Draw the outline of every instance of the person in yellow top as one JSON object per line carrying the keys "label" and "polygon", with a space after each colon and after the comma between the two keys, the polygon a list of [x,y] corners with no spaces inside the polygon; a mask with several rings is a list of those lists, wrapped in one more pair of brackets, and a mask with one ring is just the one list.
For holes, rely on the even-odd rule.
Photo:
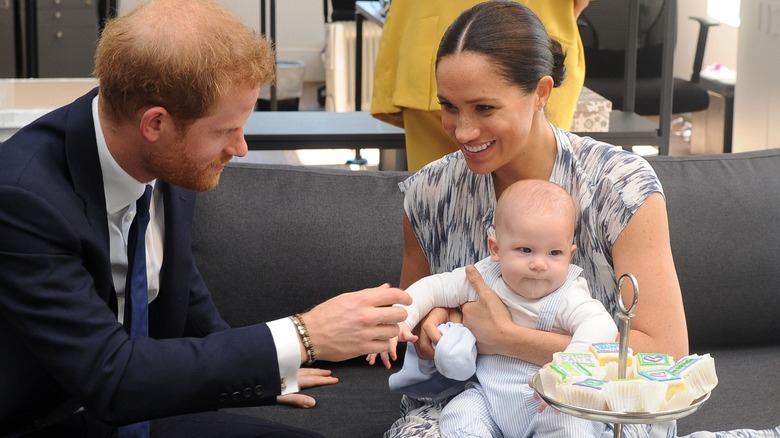
{"label": "person in yellow top", "polygon": [[[445,31],[459,14],[480,1],[470,0],[392,0],[383,30],[375,66],[371,110],[371,114],[376,118],[405,129],[406,149],[408,170],[415,171],[427,164],[457,149],[441,126],[441,113],[434,74],[434,64],[439,43]],[[585,75],[585,63],[582,44],[577,25],[577,18],[590,0],[520,0],[540,18],[550,36],[561,43],[565,54],[566,78],[561,86],[554,89],[545,110],[549,121],[560,128],[569,129]]]}

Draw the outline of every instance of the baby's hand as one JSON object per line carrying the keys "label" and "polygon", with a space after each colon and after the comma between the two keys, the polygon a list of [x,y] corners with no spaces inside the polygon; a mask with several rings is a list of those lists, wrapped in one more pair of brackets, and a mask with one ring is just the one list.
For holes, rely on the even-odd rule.
{"label": "baby's hand", "polygon": [[[534,400],[540,401],[540,405],[537,409],[537,413],[542,413],[548,406],[546,402],[540,397],[536,391],[534,391],[533,396]],[[528,383],[531,388],[534,388],[533,377],[530,377]],[[559,415],[561,412],[554,408],[555,415]],[[542,368],[550,367],[549,366],[552,362],[545,364]]]}
{"label": "baby's hand", "polygon": [[389,341],[388,349],[384,352],[377,354],[368,354],[366,359],[370,365],[375,365],[377,356],[380,356],[383,363],[387,369],[391,369],[391,360],[397,360],[397,346],[399,341],[404,342],[415,342],[418,337],[411,333],[411,330],[407,324],[402,322],[398,324],[399,326],[399,336],[391,339]]}
{"label": "baby's hand", "polygon": [[398,341],[403,342],[415,342],[418,340],[418,336],[414,335],[411,330],[406,323],[399,323],[400,333],[398,337]]}
{"label": "baby's hand", "polygon": [[397,360],[397,351],[398,337],[393,338],[389,339],[389,345],[387,350],[381,353],[377,354],[376,353],[368,354],[366,359],[370,365],[374,365],[376,361],[377,356],[380,356],[383,363],[386,369],[391,369],[391,358],[393,361]]}

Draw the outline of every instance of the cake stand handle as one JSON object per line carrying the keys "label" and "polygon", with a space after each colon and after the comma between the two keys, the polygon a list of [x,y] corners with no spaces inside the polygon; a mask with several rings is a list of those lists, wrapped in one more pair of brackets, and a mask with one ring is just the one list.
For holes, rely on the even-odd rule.
{"label": "cake stand handle", "polygon": [[[619,346],[618,377],[621,379],[626,377],[627,354],[630,329],[630,321],[634,316],[633,311],[637,305],[639,294],[639,286],[635,277],[630,273],[625,273],[619,278],[617,292],[617,302],[619,310],[618,314],[619,322],[619,335],[620,333]],[[633,290],[633,300],[630,306],[626,307],[622,298],[622,287],[625,279],[630,279]]]}
{"label": "cake stand handle", "polygon": [[[619,332],[620,336],[619,343],[618,378],[622,379],[626,377],[627,354],[629,340],[630,326],[630,321],[634,316],[633,311],[637,305],[639,294],[639,286],[637,280],[633,274],[629,273],[625,273],[619,278],[618,285],[616,292],[616,297],[619,310],[618,316],[619,320]],[[626,279],[630,279],[633,290],[633,299],[631,305],[626,307],[623,301],[622,294],[622,287],[623,283]],[[622,425],[618,423],[614,425],[614,438],[622,438]]]}

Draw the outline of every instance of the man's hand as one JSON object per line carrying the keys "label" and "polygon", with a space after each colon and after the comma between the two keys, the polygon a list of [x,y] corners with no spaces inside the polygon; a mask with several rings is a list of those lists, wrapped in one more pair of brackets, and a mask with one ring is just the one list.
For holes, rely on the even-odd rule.
{"label": "man's hand", "polygon": [[[298,372],[298,383],[300,390],[316,386],[333,385],[338,383],[338,378],[332,376],[330,370],[314,368],[301,368]],[[315,406],[316,402],[314,398],[308,395],[300,393],[293,393],[277,397],[277,403],[302,408],[310,408]]]}
{"label": "man's hand", "polygon": [[462,306],[463,310],[463,324],[472,331],[477,340],[477,349],[480,354],[501,354],[494,345],[501,339],[502,333],[501,327],[512,323],[511,316],[506,306],[491,288],[486,285],[481,275],[473,265],[468,265],[466,269],[467,277],[471,285],[477,292],[479,300],[466,303]]}
{"label": "man's hand", "polygon": [[392,306],[396,304],[410,305],[413,301],[405,291],[385,285],[356,292],[342,294],[322,303],[303,315],[317,359],[333,361],[340,361],[371,353],[380,353],[389,349],[389,340],[399,335],[398,324],[406,319],[408,313],[402,308]]}

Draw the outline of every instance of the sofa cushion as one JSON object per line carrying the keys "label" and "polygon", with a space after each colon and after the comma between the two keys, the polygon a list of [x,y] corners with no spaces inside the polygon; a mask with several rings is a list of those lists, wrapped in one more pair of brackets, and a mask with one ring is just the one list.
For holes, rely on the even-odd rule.
{"label": "sofa cushion", "polygon": [[398,285],[403,247],[402,222],[402,194],[396,185],[407,176],[404,172],[354,171],[343,169],[245,163],[231,163],[225,168],[219,185],[212,191],[199,194],[193,225],[193,250],[196,262],[224,318],[234,327],[272,320],[305,310],[336,295],[390,282]]}
{"label": "sofa cushion", "polygon": [[[199,194],[193,225],[193,249],[196,262],[224,319],[234,327],[271,320],[304,310],[340,293],[376,286],[385,282],[398,283],[403,247],[402,220],[402,195],[397,184],[408,176],[404,172],[352,171],[340,169],[278,165],[231,163],[225,168],[219,185],[212,191]],[[315,366],[331,370],[340,380],[336,387],[313,388],[306,391],[318,401],[313,409],[298,409],[285,406],[268,406],[228,410],[320,432],[329,437],[381,436],[400,415],[400,395],[390,390],[387,381],[391,372],[380,366],[371,367],[361,357],[341,363],[318,362]]]}
{"label": "sofa cushion", "polygon": [[272,421],[318,432],[329,438],[350,437],[354,438],[373,437],[381,437],[401,415],[400,407],[401,395],[389,389],[388,380],[390,374],[400,369],[400,365],[394,364],[392,370],[386,370],[382,365],[369,366],[362,357],[350,361],[333,364],[325,362],[315,364],[316,367],[333,370],[333,375],[339,378],[338,385],[307,389],[305,393],[314,397],[317,403],[315,407],[310,409],[300,409],[282,405],[228,409],[229,412],[259,417]]}
{"label": "sofa cushion", "polygon": [[753,152],[685,157],[653,157],[647,159],[655,169],[665,190],[670,228],[672,249],[684,300],[691,349],[702,351],[717,346],[780,345],[780,318],[775,317],[780,305],[780,182],[780,149]]}
{"label": "sofa cushion", "polygon": [[[740,348],[714,348],[708,351],[715,360],[716,370],[719,380],[718,386],[712,391],[711,396],[696,412],[678,421],[678,437],[699,431],[720,431],[738,429],[767,429],[780,426],[780,417],[777,402],[780,397],[780,385],[776,384],[780,376],[777,366],[780,361],[780,345]],[[738,435],[747,437],[751,435]]]}
{"label": "sofa cushion", "polygon": [[[197,262],[225,319],[234,326],[266,321],[306,309],[334,295],[399,279],[402,250],[402,195],[396,185],[407,173],[340,170],[280,165],[244,164],[229,164],[217,189],[199,195],[193,227],[193,248]],[[721,383],[701,410],[679,421],[680,434],[703,430],[727,430],[739,427],[762,428],[777,426],[776,401],[780,395],[775,364],[780,360],[780,324],[772,313],[780,307],[780,263],[774,249],[779,247],[780,198],[780,150],[710,156],[649,158],[665,189],[669,215],[672,248],[683,293],[692,351],[713,354]],[[313,388],[305,391],[318,399],[317,407],[307,410],[270,406],[234,410],[317,431],[329,437],[381,436],[399,416],[400,395],[389,390],[387,380],[391,371],[367,365],[362,357],[336,364],[318,362],[317,366],[333,369],[340,382],[336,387]]]}

